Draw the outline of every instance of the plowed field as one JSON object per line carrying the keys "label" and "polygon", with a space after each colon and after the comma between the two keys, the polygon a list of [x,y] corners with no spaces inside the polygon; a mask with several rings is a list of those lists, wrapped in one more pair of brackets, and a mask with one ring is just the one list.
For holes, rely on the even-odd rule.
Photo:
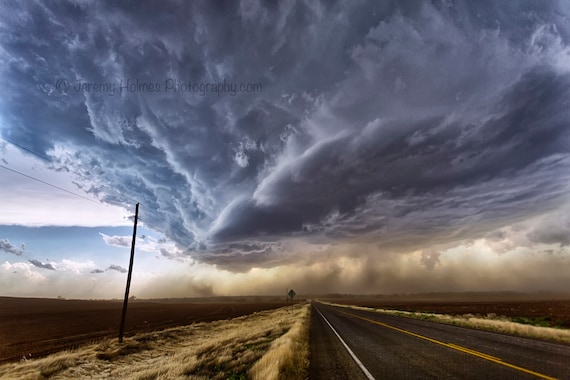
{"label": "plowed field", "polygon": [[[98,340],[104,337],[112,337],[118,335],[122,306],[123,302],[43,299],[0,297],[0,362],[22,359],[23,356],[39,356]],[[165,328],[190,324],[194,322],[206,322],[237,317],[258,311],[277,308],[285,305],[285,302],[232,302],[214,303],[210,302],[198,303],[189,302],[179,303],[142,302],[137,301],[129,303],[125,329],[126,336],[141,332],[160,330]]]}

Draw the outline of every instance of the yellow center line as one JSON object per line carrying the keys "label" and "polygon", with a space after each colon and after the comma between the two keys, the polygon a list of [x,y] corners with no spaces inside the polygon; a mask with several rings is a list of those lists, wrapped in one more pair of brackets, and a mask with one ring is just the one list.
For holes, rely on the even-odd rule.
{"label": "yellow center line", "polygon": [[484,359],[510,368],[544,379],[551,380],[556,380],[556,378],[545,375],[513,364],[508,363],[499,358],[477,351],[451,343],[447,343],[422,335],[381,322],[366,318],[359,315],[338,310],[341,313],[349,315],[377,325],[403,333],[440,345]]}
{"label": "yellow center line", "polygon": [[503,361],[503,360],[497,357],[493,356],[470,349],[460,346],[451,343],[447,343],[448,346],[455,349],[472,354],[478,356],[483,356],[486,358],[491,359],[495,361]]}

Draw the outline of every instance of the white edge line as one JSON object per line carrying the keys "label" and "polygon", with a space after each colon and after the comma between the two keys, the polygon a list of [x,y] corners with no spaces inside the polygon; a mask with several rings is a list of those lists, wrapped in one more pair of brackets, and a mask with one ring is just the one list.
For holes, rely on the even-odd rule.
{"label": "white edge line", "polygon": [[343,345],[350,355],[360,368],[368,379],[371,380],[375,380],[375,379],[363,364],[357,357],[354,353],[340,336],[338,333],[320,311],[319,309],[315,307],[315,308],[334,333]]}

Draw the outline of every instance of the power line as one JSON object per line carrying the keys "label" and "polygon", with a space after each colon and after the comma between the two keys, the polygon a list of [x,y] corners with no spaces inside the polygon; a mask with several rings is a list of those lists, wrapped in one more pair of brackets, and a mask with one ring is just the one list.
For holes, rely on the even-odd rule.
{"label": "power line", "polygon": [[[65,189],[49,183],[34,177],[15,170],[2,165],[0,167],[41,183],[57,189],[82,198],[98,204],[106,206],[106,205],[102,203]],[[52,159],[34,151],[26,147],[12,141],[0,135],[0,139],[1,139],[43,160],[48,162],[53,163]],[[167,220],[156,212],[151,214],[165,222],[167,226],[173,228],[183,235],[187,234],[187,231],[181,231],[177,226],[172,224]],[[123,194],[121,195],[126,198],[135,204],[140,202],[136,200]],[[139,218],[140,220],[144,222],[144,218]]]}
{"label": "power line", "polygon": [[[51,184],[44,181],[9,168],[4,166],[0,165],[3,168],[19,174],[31,179],[35,180],[39,182],[66,192],[75,195],[93,202],[105,206],[109,206],[99,201],[98,201],[85,197],[81,195],[65,189],[59,187]],[[10,140],[5,137],[0,135],[0,139],[1,139],[45,161],[52,163],[54,162],[50,157],[45,156],[15,142]],[[136,205],[137,201],[129,197],[125,197],[132,201]]]}
{"label": "power line", "polygon": [[12,141],[8,139],[3,136],[0,136],[0,138],[9,143],[27,152],[32,154],[41,159],[50,162],[54,162],[50,158],[36,152],[19,144]]}
{"label": "power line", "polygon": [[[34,151],[21,145],[10,140],[0,135],[0,139],[2,139],[11,144],[25,151],[30,153],[39,158],[40,158],[45,161],[52,163],[54,163],[54,161],[50,158]],[[129,200],[134,204],[138,203],[138,201],[133,198],[129,197],[125,194],[121,194],[121,195]],[[98,202],[102,205],[104,203]]]}
{"label": "power line", "polygon": [[52,184],[45,181],[18,171],[14,169],[12,169],[0,164],[0,167],[6,170],[16,173],[25,177],[36,181],[46,185],[73,195],[84,199],[93,202],[97,204],[102,205],[103,204],[99,202],[89,198],[82,195]]}

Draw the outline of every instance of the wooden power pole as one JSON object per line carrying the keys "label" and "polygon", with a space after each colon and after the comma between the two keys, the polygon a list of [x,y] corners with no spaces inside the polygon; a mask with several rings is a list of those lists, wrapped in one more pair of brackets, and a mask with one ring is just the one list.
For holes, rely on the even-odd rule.
{"label": "wooden power pole", "polygon": [[128,303],[129,294],[134,258],[135,246],[138,217],[139,203],[137,203],[136,208],[134,220],[134,225],[132,241],[129,267],[124,300],[120,327],[119,336],[119,343],[122,343],[123,340],[124,328]]}

